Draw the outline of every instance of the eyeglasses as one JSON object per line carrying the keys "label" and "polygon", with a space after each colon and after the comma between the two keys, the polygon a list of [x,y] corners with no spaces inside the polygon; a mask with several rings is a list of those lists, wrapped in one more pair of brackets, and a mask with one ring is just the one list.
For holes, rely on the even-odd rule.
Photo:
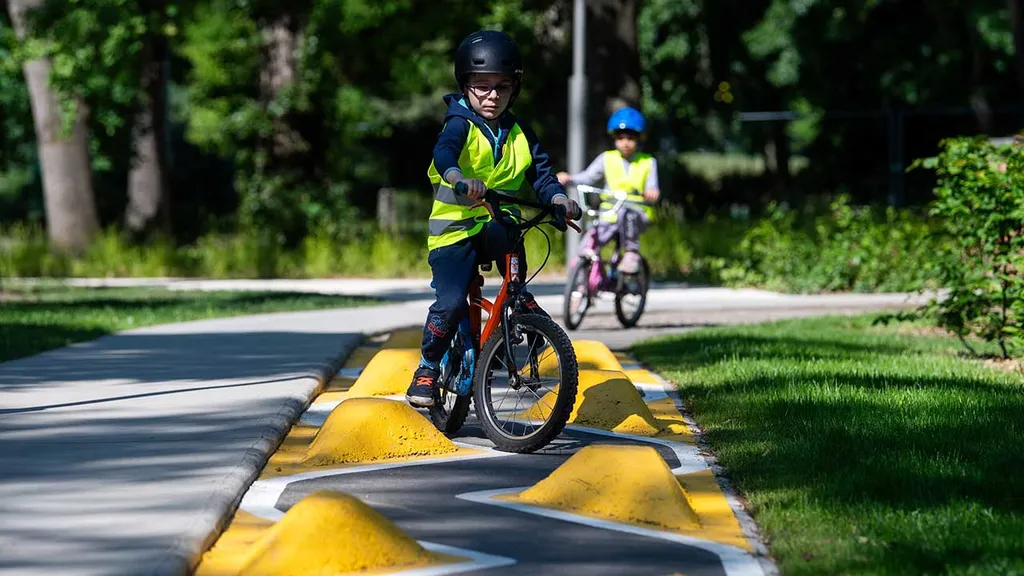
{"label": "eyeglasses", "polygon": [[514,88],[512,84],[505,83],[494,85],[480,83],[469,85],[470,90],[477,98],[483,98],[491,94],[492,91],[496,91],[499,96],[504,97],[508,96]]}

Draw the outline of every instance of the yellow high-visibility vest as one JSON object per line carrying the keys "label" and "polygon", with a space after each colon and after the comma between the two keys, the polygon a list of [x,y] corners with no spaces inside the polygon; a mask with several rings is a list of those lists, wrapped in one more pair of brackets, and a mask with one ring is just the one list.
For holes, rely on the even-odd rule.
{"label": "yellow high-visibility vest", "polygon": [[[500,160],[496,163],[493,149],[489,140],[475,124],[470,122],[470,128],[459,159],[459,167],[465,179],[480,179],[491,189],[514,195],[518,193],[524,181],[526,172],[532,163],[532,156],[527,138],[518,124],[513,125],[504,143]],[[428,223],[428,250],[453,244],[477,234],[491,218],[484,207],[470,208],[473,201],[464,196],[458,196],[431,162],[428,173],[435,195]],[[502,204],[502,208],[518,218],[520,212],[519,207]]]}
{"label": "yellow high-visibility vest", "polygon": [[[653,222],[655,214],[652,206],[644,204],[643,192],[654,161],[652,156],[648,154],[637,153],[630,159],[628,173],[625,167],[624,159],[618,150],[609,150],[603,154],[606,188],[628,193],[627,202],[644,211],[648,218]],[[617,201],[611,194],[602,194],[600,198],[601,202],[600,208],[606,211],[612,209]],[[605,212],[601,220],[616,224],[618,217],[617,213]]]}

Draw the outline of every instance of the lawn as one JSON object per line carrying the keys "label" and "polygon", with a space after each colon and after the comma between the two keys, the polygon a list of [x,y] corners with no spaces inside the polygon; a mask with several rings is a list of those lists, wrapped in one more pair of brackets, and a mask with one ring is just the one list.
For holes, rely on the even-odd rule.
{"label": "lawn", "polygon": [[22,284],[13,285],[5,284],[0,295],[0,362],[28,356],[77,342],[93,339],[117,331],[151,325],[211,318],[284,311],[296,311],[344,307],[373,303],[372,299],[279,292],[189,292],[155,288],[74,288],[55,283],[33,286]]}
{"label": "lawn", "polygon": [[715,328],[641,343],[634,348],[639,358],[679,385],[682,395],[731,480],[747,500],[783,574],[1024,574],[1024,376],[960,357],[957,341],[946,337],[907,334],[906,327],[873,327],[871,317],[833,318],[788,321],[748,327]]}

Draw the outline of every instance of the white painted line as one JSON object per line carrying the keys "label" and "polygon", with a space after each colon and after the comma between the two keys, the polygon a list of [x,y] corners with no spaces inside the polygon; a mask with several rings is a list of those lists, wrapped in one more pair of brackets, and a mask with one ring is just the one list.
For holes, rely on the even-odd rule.
{"label": "white painted line", "polygon": [[278,509],[276,505],[281,495],[291,483],[320,478],[400,468],[488,458],[515,456],[515,454],[456,442],[457,446],[485,451],[483,453],[460,455],[446,457],[375,464],[336,469],[315,470],[282,477],[258,480],[251,485],[240,502],[239,508],[258,517],[275,522],[284,517],[284,512]]}
{"label": "white painted line", "polygon": [[517,561],[512,558],[486,554],[473,550],[434,543],[426,541],[417,541],[421,546],[433,552],[469,558],[470,562],[462,562],[396,572],[394,574],[405,576],[443,576],[460,573],[514,565]]}
{"label": "white painted line", "polygon": [[338,371],[336,375],[346,378],[352,378],[354,379],[359,377],[363,371],[364,367],[355,367],[351,368],[342,368]]}
{"label": "white painted line", "polygon": [[[323,425],[330,413],[339,405],[343,402],[353,398],[343,398],[339,400],[328,402],[313,402],[300,417],[298,424],[318,427]],[[355,398],[381,398],[399,401],[407,403],[404,395],[388,395],[386,396],[360,396]]]}
{"label": "white painted line", "polygon": [[634,382],[634,386],[640,391],[642,396],[646,402],[653,402],[670,396],[662,385],[655,383],[646,383]]}
{"label": "white painted line", "polygon": [[670,448],[681,465],[671,470],[673,474],[677,475],[694,473],[710,469],[708,464],[698,451],[697,447],[682,443],[658,438],[619,433],[602,429],[575,425],[567,425],[564,429],[602,436],[618,438],[639,442],[654,444]]}
{"label": "white painted line", "polygon": [[756,558],[740,548],[689,536],[643,528],[637,526],[583,516],[562,511],[495,499],[496,496],[521,492],[529,487],[492,490],[458,494],[457,498],[471,502],[498,506],[522,512],[607,530],[615,531],[668,541],[701,549],[716,554],[719,558],[727,576],[763,576],[764,572]]}
{"label": "white painted line", "polygon": [[300,416],[299,423],[300,425],[321,427],[329,415],[343,400],[338,401],[315,403],[311,404],[304,413]]}

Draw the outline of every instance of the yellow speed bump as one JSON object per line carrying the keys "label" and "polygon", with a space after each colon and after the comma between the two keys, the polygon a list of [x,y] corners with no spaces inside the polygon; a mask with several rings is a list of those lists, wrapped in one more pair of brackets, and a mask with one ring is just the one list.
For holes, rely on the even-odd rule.
{"label": "yellow speed bump", "polygon": [[700,529],[698,517],[691,507],[686,494],[665,462],[654,448],[647,446],[621,445],[591,445],[580,450],[547,477],[522,493],[504,498],[513,501],[566,511],[576,514],[625,523],[651,526],[679,532],[691,532]]}
{"label": "yellow speed bump", "polygon": [[[654,436],[662,431],[662,424],[654,417],[637,390],[622,372],[606,370],[580,370],[577,394],[569,422],[577,425],[594,427],[621,433],[648,436]],[[529,408],[517,416],[524,419],[537,420],[546,420],[555,404],[557,392],[553,391],[548,393]]]}
{"label": "yellow speed bump", "polygon": [[362,371],[356,381],[348,391],[348,397],[386,396],[405,393],[409,385],[420,360],[420,349],[383,349],[377,352]]}
{"label": "yellow speed bump", "polygon": [[254,544],[238,574],[248,576],[330,575],[386,569],[419,567],[456,560],[426,550],[381,514],[352,496],[340,492],[322,491],[307,496],[297,503],[268,531]]}
{"label": "yellow speed bump", "polygon": [[422,327],[397,330],[391,333],[387,339],[382,345],[382,349],[414,349],[419,350],[422,343],[423,331]]}
{"label": "yellow speed bump", "polygon": [[[622,371],[622,367],[615,355],[606,345],[597,341],[582,340],[572,342],[577,359],[578,368],[582,371],[586,369],[593,370],[607,370]],[[555,375],[559,367],[558,359],[550,349],[543,353],[539,366],[541,374],[548,376]]]}
{"label": "yellow speed bump", "polygon": [[430,456],[457,452],[457,447],[430,422],[411,407],[401,402],[378,398],[354,398],[341,403],[330,414],[307,450],[303,463],[307,465],[320,466],[383,460],[416,456]]}
{"label": "yellow speed bump", "polygon": [[688,500],[700,519],[701,527],[700,537],[740,548],[752,552],[753,548],[745,536],[737,518],[711,470],[706,470],[679,476],[678,479],[687,495]]}

